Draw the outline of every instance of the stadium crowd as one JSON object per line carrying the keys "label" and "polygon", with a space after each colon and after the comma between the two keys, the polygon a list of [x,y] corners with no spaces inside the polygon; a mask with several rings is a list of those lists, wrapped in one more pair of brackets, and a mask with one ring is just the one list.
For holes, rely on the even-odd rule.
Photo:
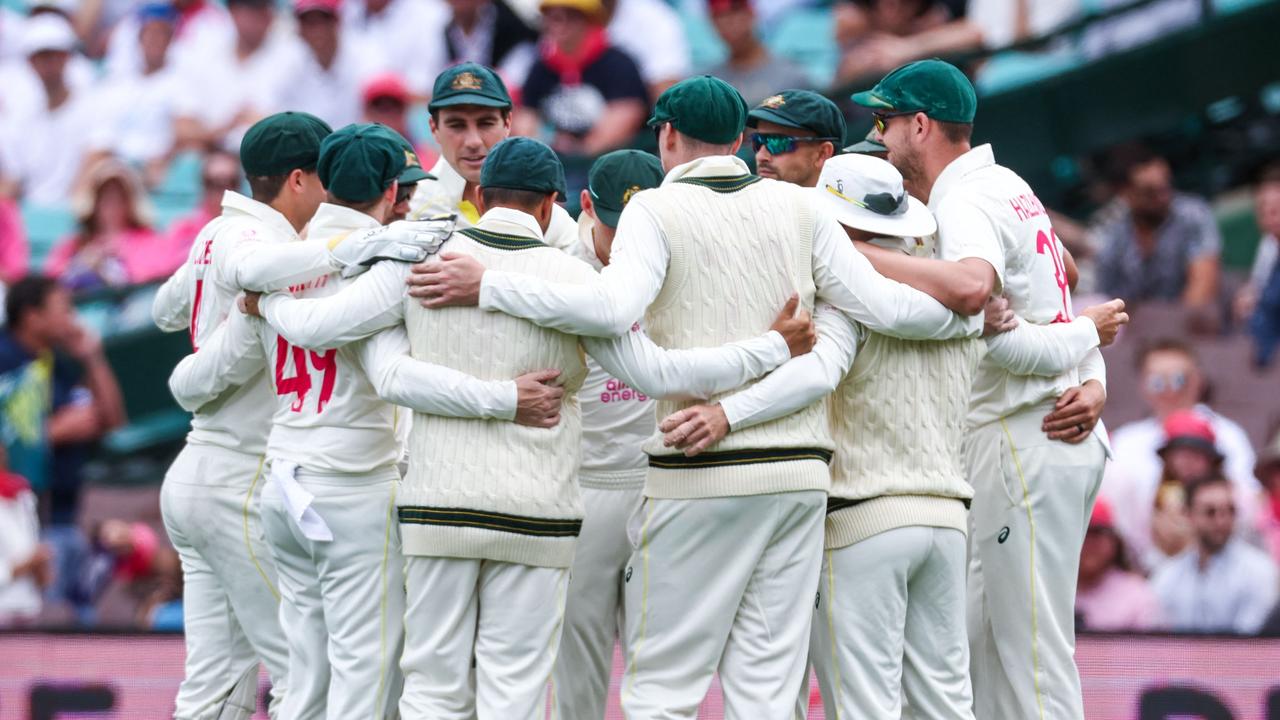
{"label": "stadium crowd", "polygon": [[[336,127],[360,120],[386,124],[412,140],[426,166],[436,154],[422,108],[434,77],[451,64],[470,60],[498,68],[517,100],[514,132],[542,138],[564,155],[594,156],[633,143],[658,93],[698,69],[726,78],[754,105],[782,88],[817,87],[874,76],[915,57],[1001,47],[1047,33],[1079,17],[1079,5],[1058,0],[862,0],[836,3],[832,14],[839,61],[830,69],[781,56],[765,42],[765,28],[809,4],[803,0],[684,0],[544,0],[539,4],[498,0],[295,0],[287,7],[268,0],[33,0],[28,8],[0,7],[0,286],[5,289],[6,324],[0,334],[0,623],[181,625],[177,558],[155,526],[128,517],[83,522],[84,464],[98,441],[125,422],[123,399],[96,332],[75,317],[75,299],[164,279],[184,261],[199,230],[220,211],[221,195],[246,183],[236,151],[246,127],[283,108],[311,112]],[[1259,446],[1212,402],[1213,371],[1198,360],[1195,342],[1180,338],[1149,341],[1136,355],[1145,419],[1111,428],[1114,452],[1082,554],[1077,611],[1084,629],[1255,633],[1280,629],[1280,436]],[[1081,264],[1081,292],[1183,305],[1203,331],[1252,333],[1257,364],[1270,363],[1280,336],[1280,165],[1259,174],[1253,197],[1262,238],[1249,279],[1225,301],[1219,230],[1206,200],[1176,190],[1168,161],[1145,150],[1121,148],[1101,207],[1088,223],[1063,223],[1063,238]],[[1197,20],[1200,2],[1148,2],[1144,18],[1125,18],[1091,29],[1086,44],[1094,54],[1116,51]],[[70,218],[65,236],[47,244],[49,216]],[[174,187],[198,176],[198,189],[174,203]]]}

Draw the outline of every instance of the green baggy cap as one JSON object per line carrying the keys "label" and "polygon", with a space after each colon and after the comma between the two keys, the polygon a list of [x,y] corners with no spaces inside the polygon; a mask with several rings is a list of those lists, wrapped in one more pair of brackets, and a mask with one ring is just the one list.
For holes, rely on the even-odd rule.
{"label": "green baggy cap", "polygon": [[563,166],[555,152],[544,143],[527,137],[510,137],[498,143],[491,148],[481,168],[480,188],[500,188],[531,191],[545,194],[556,193],[558,199],[564,200],[566,193],[566,184]]}
{"label": "green baggy cap", "polygon": [[899,113],[920,112],[935,120],[956,123],[972,123],[976,114],[977,100],[973,84],[957,67],[936,58],[909,63],[892,71],[870,90],[852,94],[852,100],[857,104],[876,110]]}
{"label": "green baggy cap", "polygon": [[240,161],[246,175],[261,177],[284,175],[295,169],[311,169],[317,167],[322,141],[334,131],[325,121],[305,112],[286,111],[268,116],[251,126],[243,137],[240,147]]}
{"label": "green baggy cap", "polygon": [[390,127],[378,123],[377,126],[385,129],[400,144],[405,156],[405,166],[397,179],[401,186],[413,184],[425,179],[437,180],[435,176],[429,173],[423,168],[413,145],[406,138]]}
{"label": "green baggy cap", "polygon": [[665,177],[659,158],[640,150],[625,149],[608,153],[597,159],[590,168],[588,176],[588,189],[596,215],[603,224],[612,228],[616,228],[623,209],[636,192],[659,186]]}
{"label": "green baggy cap", "polygon": [[874,126],[867,134],[865,139],[846,147],[841,151],[845,153],[866,154],[874,155],[887,153],[888,150],[881,140]]}
{"label": "green baggy cap", "polygon": [[512,100],[505,85],[501,79],[491,68],[472,62],[467,62],[448,68],[436,78],[428,110],[434,112],[441,108],[462,105],[470,105],[508,109],[512,107]]}
{"label": "green baggy cap", "polygon": [[669,122],[674,129],[694,139],[713,144],[722,145],[731,143],[740,136],[745,125],[748,108],[740,93],[732,86],[723,80],[709,75],[704,75],[686,79],[672,86],[662,93],[656,102],[653,114],[647,123],[650,128]]}
{"label": "green baggy cap", "polygon": [[406,166],[405,152],[402,145],[404,139],[383,125],[368,123],[348,125],[333,133],[322,143],[317,168],[321,181],[332,195],[347,202],[360,203],[374,199],[396,181]]}
{"label": "green baggy cap", "polygon": [[787,127],[808,130],[820,137],[832,138],[837,146],[845,141],[846,125],[843,115],[835,103],[819,93],[807,90],[792,89],[786,90],[767,98],[749,112],[746,124],[750,127],[757,127],[761,121],[773,123]]}

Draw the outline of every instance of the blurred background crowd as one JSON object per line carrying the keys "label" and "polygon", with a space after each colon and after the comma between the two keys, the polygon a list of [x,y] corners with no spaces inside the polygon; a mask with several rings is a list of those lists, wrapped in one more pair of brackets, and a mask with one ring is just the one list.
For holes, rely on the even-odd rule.
{"label": "blurred background crowd", "polygon": [[976,135],[1033,184],[1082,270],[1077,304],[1101,296],[1125,298],[1135,321],[1108,353],[1111,398],[1105,415],[1115,451],[1082,553],[1078,614],[1082,629],[1280,634],[1280,363],[1274,362],[1280,332],[1280,76],[1259,31],[1280,22],[1276,0],[528,0],[0,0],[0,284],[5,310],[0,356],[0,625],[181,628],[181,570],[159,522],[158,484],[185,431],[187,418],[169,399],[164,381],[187,340],[155,331],[148,312],[155,285],[182,263],[198,230],[219,212],[222,193],[245,186],[236,150],[244,129],[266,114],[285,109],[309,111],[336,127],[360,120],[386,123],[412,140],[428,168],[435,155],[424,106],[436,73],[460,61],[497,67],[517,102],[513,129],[551,142],[580,187],[592,157],[619,147],[653,147],[642,125],[658,92],[692,73],[707,72],[731,81],[752,105],[786,87],[825,90],[848,114],[853,142],[871,125],[846,99],[900,63],[930,55],[951,58],[969,69],[981,93]]}

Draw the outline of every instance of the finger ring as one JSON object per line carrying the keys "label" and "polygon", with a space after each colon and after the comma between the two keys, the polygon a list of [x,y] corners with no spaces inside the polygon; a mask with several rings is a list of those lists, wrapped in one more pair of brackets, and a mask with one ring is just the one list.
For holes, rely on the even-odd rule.
{"label": "finger ring", "polygon": [[1083,423],[1078,423],[1076,427],[1077,427],[1078,432],[1082,433],[1085,432],[1085,427]]}

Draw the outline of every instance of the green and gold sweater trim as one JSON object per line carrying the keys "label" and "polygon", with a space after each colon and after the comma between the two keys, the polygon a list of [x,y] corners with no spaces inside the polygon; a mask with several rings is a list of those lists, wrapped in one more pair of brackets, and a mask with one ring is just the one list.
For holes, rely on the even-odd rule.
{"label": "green and gold sweater trim", "polygon": [[818,460],[829,464],[833,455],[832,451],[818,447],[750,449],[704,453],[691,457],[680,455],[649,455],[649,466],[654,468],[671,469],[688,469],[744,465],[802,460]]}
{"label": "green and gold sweater trim", "polygon": [[732,193],[760,181],[761,177],[754,175],[745,174],[734,176],[710,177],[682,177],[674,182],[696,185],[707,188],[718,193]]}
{"label": "green and gold sweater trim", "polygon": [[532,238],[495,232],[472,227],[459,230],[458,232],[483,245],[500,250],[519,250],[546,247],[545,243]]}
{"label": "green and gold sweater trim", "polygon": [[457,508],[446,508],[419,506],[400,506],[398,510],[399,522],[404,525],[427,525],[465,527],[539,537],[575,537],[579,535],[582,520],[539,518]]}

